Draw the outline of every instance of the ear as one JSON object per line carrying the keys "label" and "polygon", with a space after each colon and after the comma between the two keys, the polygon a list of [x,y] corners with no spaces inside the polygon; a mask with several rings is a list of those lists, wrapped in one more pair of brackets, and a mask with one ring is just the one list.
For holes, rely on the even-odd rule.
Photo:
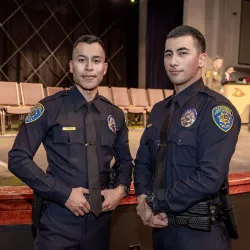
{"label": "ear", "polygon": [[69,69],[72,74],[73,72],[73,63],[71,59],[69,62]]}
{"label": "ear", "polygon": [[199,55],[199,67],[202,68],[205,66],[206,62],[207,54],[205,53],[203,53]]}
{"label": "ear", "polygon": [[108,63],[104,63],[104,73],[102,74],[106,75],[108,67]]}

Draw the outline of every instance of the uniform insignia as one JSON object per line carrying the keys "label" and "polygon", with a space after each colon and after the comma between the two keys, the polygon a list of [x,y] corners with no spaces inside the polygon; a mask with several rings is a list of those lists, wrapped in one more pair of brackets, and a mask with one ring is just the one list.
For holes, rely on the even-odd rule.
{"label": "uniform insignia", "polygon": [[26,116],[25,120],[25,124],[27,124],[35,121],[41,117],[45,110],[44,106],[40,103],[36,104],[33,108],[32,107],[30,113]]}
{"label": "uniform insignia", "polygon": [[109,129],[114,133],[116,132],[116,123],[114,117],[111,115],[109,115],[107,119]]}
{"label": "uniform insignia", "polygon": [[147,124],[147,126],[145,127],[149,128],[153,125],[151,124]]}
{"label": "uniform insignia", "polygon": [[186,128],[191,126],[196,121],[197,115],[197,111],[193,108],[188,108],[190,109],[186,109],[183,114],[181,118],[181,125]]}
{"label": "uniform insignia", "polygon": [[76,127],[62,127],[62,130],[65,131],[75,131],[76,129]]}
{"label": "uniform insignia", "polygon": [[212,116],[215,123],[222,131],[227,132],[232,128],[234,118],[232,110],[226,106],[218,106],[214,108],[213,108],[212,112]]}
{"label": "uniform insignia", "polygon": [[218,74],[218,72],[214,71],[213,70],[213,75],[215,78]]}
{"label": "uniform insignia", "polygon": [[207,70],[209,71],[207,71],[205,76],[207,77],[205,78],[209,78],[211,74],[211,71]]}

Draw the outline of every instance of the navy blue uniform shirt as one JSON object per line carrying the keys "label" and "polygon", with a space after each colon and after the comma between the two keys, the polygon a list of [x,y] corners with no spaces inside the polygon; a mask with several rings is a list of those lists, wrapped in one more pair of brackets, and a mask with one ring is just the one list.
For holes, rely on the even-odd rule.
{"label": "navy blue uniform shirt", "polygon": [[170,99],[175,99],[176,103],[175,111],[168,131],[167,142],[167,150],[165,162],[164,177],[164,189],[157,190],[155,194],[160,202],[160,209],[169,212],[181,212],[202,200],[207,199],[218,192],[228,173],[230,161],[235,149],[241,124],[239,115],[235,108],[228,99],[204,86],[203,80],[201,79],[184,90],[175,96],[172,96],[156,104],[153,108],[147,123],[147,126],[142,136],[135,162],[135,169],[134,174],[136,195],[146,194],[152,190],[153,167],[155,162],[159,141],[160,143],[160,133],[169,103]]}
{"label": "navy blue uniform shirt", "polygon": [[[46,98],[42,100],[35,110],[26,118],[26,122],[22,124],[12,149],[9,153],[9,170],[13,173],[40,195],[45,198],[64,204],[70,196],[72,188],[81,187],[88,188],[88,177],[85,130],[85,115],[87,111],[87,102],[77,88],[74,86],[68,91],[62,91]],[[117,107],[101,96],[97,95],[93,102],[95,109],[94,115],[95,123],[95,128],[97,135],[97,150],[100,173],[101,188],[105,188],[109,181],[110,163],[113,157],[120,166],[117,176],[117,184],[121,184],[129,186],[131,181],[132,161],[128,143],[128,130],[126,126],[123,112]],[[46,151],[49,166],[45,174],[33,160],[35,153],[42,142]]]}

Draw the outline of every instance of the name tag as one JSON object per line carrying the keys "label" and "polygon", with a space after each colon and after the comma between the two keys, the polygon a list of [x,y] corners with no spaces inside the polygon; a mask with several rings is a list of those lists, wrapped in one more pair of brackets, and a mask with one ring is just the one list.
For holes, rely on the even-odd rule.
{"label": "name tag", "polygon": [[75,131],[76,129],[76,127],[63,127],[62,130],[65,131]]}

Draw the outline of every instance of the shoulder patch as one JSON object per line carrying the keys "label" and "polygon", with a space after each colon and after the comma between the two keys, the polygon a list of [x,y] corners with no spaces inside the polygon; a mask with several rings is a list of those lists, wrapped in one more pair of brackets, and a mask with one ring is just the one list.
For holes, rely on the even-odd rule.
{"label": "shoulder patch", "polygon": [[40,103],[36,104],[31,110],[30,113],[26,116],[25,120],[25,124],[27,124],[35,121],[40,118],[43,114],[45,110],[44,106]]}
{"label": "shoulder patch", "polygon": [[211,71],[209,70],[207,71],[206,72],[205,77],[208,78],[211,76]]}
{"label": "shoulder patch", "polygon": [[219,128],[223,131],[226,132],[228,132],[232,127],[234,119],[233,112],[230,108],[226,106],[220,105],[221,106],[216,106],[216,107],[212,109],[212,117],[214,122],[217,126]]}

